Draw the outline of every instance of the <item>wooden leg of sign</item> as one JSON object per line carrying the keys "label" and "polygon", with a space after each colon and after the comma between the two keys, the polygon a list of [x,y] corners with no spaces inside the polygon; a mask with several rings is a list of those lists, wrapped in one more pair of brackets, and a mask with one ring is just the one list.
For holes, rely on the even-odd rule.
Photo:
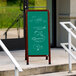
{"label": "wooden leg of sign", "polygon": [[29,61],[28,50],[26,49],[25,53],[25,57],[27,65],[29,65]]}
{"label": "wooden leg of sign", "polygon": [[25,60],[27,60],[27,54],[25,50]]}
{"label": "wooden leg of sign", "polygon": [[48,60],[48,54],[46,57],[46,60]]}
{"label": "wooden leg of sign", "polygon": [[28,54],[26,58],[27,60],[27,65],[29,65],[29,59]]}
{"label": "wooden leg of sign", "polygon": [[27,65],[29,65],[29,59],[28,52],[27,50],[26,55]]}
{"label": "wooden leg of sign", "polygon": [[27,57],[27,65],[29,65],[29,57]]}
{"label": "wooden leg of sign", "polygon": [[51,52],[49,50],[49,64],[51,64]]}

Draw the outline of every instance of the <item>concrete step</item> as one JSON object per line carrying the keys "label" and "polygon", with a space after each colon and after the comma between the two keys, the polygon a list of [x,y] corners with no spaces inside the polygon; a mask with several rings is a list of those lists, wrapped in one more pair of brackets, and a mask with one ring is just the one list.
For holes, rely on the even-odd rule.
{"label": "concrete step", "polygon": [[[61,71],[68,71],[68,64],[62,64],[62,65],[49,65],[49,66],[42,66],[42,67],[33,67],[33,68],[27,68],[27,69],[23,69],[23,72],[21,72],[19,73],[20,75],[19,76],[29,76],[31,75],[34,76],[34,75],[44,74],[43,76],[53,76],[52,74],[54,73],[55,74],[56,72],[58,73],[58,72],[61,72]],[[0,76],[14,76],[14,70],[5,70],[5,71],[0,71]],[[76,64],[73,64],[73,70],[76,70]],[[49,73],[49,74],[44,74],[44,73]],[[68,74],[68,72],[66,72],[66,74]],[[61,75],[62,73],[60,73]],[[51,75],[50,74],[51,73]],[[65,74],[65,73],[64,73]],[[42,76],[42,75],[41,76]]]}
{"label": "concrete step", "polygon": [[[23,72],[21,72],[20,71],[19,76],[24,76],[37,75],[47,73],[51,73],[64,71],[68,71],[68,53],[66,52],[62,49],[51,49],[51,53],[52,57],[51,55],[52,62],[49,66],[48,62],[49,61],[44,58],[46,57],[33,57],[35,58],[31,57],[29,58],[30,64],[28,65],[26,65],[25,56],[25,50],[15,51],[11,51],[12,54],[16,59],[21,66],[23,70]],[[10,60],[4,52],[0,52],[0,76],[14,76],[14,66]],[[72,60],[73,66],[73,70],[76,70],[76,61]],[[76,55],[76,52],[73,51],[75,55]]]}
{"label": "concrete step", "polygon": [[73,73],[68,73],[68,71],[64,72],[61,72],[49,73],[36,75],[30,75],[33,76],[76,76],[76,71],[71,72]]}

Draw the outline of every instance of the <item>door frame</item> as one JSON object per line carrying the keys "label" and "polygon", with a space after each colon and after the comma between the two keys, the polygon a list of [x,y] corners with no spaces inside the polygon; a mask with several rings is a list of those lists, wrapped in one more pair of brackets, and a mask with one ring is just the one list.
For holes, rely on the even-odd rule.
{"label": "door frame", "polygon": [[52,42],[51,47],[53,48],[57,47],[56,44],[56,0],[52,0]]}

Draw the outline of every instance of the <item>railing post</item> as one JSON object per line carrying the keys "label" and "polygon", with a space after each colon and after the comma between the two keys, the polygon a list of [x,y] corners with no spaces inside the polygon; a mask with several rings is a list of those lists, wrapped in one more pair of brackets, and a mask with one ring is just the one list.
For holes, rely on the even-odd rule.
{"label": "railing post", "polygon": [[7,39],[7,32],[5,32],[5,39]]}
{"label": "railing post", "polygon": [[[61,45],[68,51],[69,55],[68,53],[69,57],[68,56],[69,67],[69,72],[73,71],[72,70],[72,64],[71,55],[76,61],[76,55],[75,57],[71,51],[71,49],[72,47],[75,51],[76,48],[72,45],[71,40],[71,36],[73,36],[76,40],[76,35],[73,33],[71,29],[75,30],[76,32],[76,27],[70,22],[61,22],[59,23],[63,26],[61,27],[64,27],[64,30],[65,28],[68,33],[68,50],[65,45]],[[65,25],[68,24],[70,25],[70,28]]]}
{"label": "railing post", "polygon": [[[72,65],[71,56],[72,55],[68,54],[69,55],[68,59],[69,63],[69,73],[71,73],[72,69]],[[70,52],[71,50],[71,34],[72,33],[68,32],[68,41],[69,45],[68,46]]]}
{"label": "railing post", "polygon": [[15,68],[15,76],[19,76],[19,72],[16,66]]}

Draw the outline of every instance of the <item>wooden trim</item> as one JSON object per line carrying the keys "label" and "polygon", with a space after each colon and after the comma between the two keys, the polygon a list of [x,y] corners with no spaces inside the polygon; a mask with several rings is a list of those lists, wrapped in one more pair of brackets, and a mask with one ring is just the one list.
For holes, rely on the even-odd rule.
{"label": "wooden trim", "polygon": [[48,39],[49,43],[48,41],[49,45],[49,64],[51,64],[51,56],[50,45],[50,15],[48,10]]}
{"label": "wooden trim", "polygon": [[29,55],[29,57],[47,57],[47,55]]}
{"label": "wooden trim", "polygon": [[28,23],[27,19],[28,21],[27,13],[26,11],[26,39],[25,37],[26,41],[25,39],[26,43],[25,41],[26,45],[25,48],[26,46],[25,56],[26,61],[27,59],[27,64],[29,64],[28,52],[28,25],[27,21]]}

